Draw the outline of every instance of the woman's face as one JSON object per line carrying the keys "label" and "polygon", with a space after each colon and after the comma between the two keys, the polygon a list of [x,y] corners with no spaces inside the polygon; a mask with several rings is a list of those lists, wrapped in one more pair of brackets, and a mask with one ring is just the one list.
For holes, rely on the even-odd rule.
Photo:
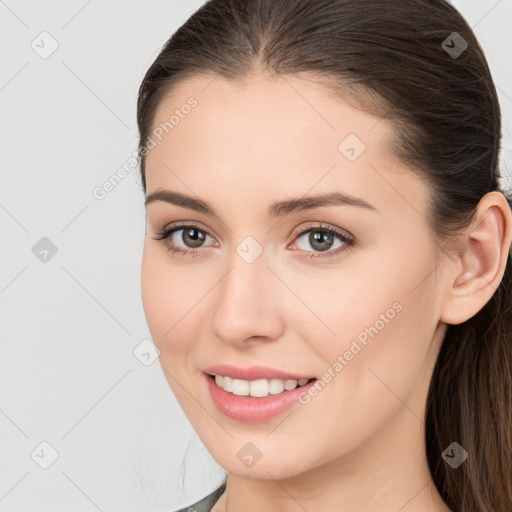
{"label": "woman's face", "polygon": [[[217,462],[228,471],[258,478],[288,478],[337,460],[374,461],[409,438],[421,443],[424,403],[435,359],[444,333],[440,320],[443,270],[426,221],[427,186],[410,171],[400,166],[383,146],[392,133],[389,123],[337,100],[317,83],[290,76],[273,79],[259,75],[235,83],[205,75],[181,82],[158,108],[146,164],[147,196],[167,190],[207,204],[214,213],[157,199],[147,203],[147,226],[142,265],[142,295],[145,314],[167,380],[194,429]],[[300,390],[280,392],[280,380],[269,383],[273,391],[267,398],[242,396],[220,389],[204,371],[221,363],[244,369],[257,366],[270,368],[267,380],[279,371],[318,380]],[[338,193],[339,202],[319,201],[313,198]],[[167,239],[157,240],[159,233],[176,228]],[[186,254],[169,251],[170,247],[192,251]],[[241,376],[225,368],[220,375]],[[237,393],[242,393],[246,383],[237,383]],[[262,381],[251,388],[265,390]]]}

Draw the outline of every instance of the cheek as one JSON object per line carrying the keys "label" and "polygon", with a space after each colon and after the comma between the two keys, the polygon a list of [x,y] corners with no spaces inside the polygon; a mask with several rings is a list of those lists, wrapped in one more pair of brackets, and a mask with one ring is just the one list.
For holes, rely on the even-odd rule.
{"label": "cheek", "polygon": [[190,285],[191,277],[183,270],[169,264],[166,254],[152,248],[145,247],[141,266],[141,290],[143,307],[148,327],[154,344],[158,347],[160,364],[165,377],[172,391],[185,411],[194,405],[189,403],[190,397],[185,390],[190,388],[190,373],[187,363],[189,359],[191,332],[195,325],[191,322],[193,315],[192,305],[199,300],[191,292],[198,287]]}
{"label": "cheek", "polygon": [[325,371],[337,376],[329,380],[335,384],[328,386],[340,393],[345,404],[354,402],[354,410],[362,410],[367,397],[388,395],[393,400],[389,387],[401,396],[411,390],[426,359],[437,324],[439,307],[435,292],[435,255],[427,240],[423,244],[419,239],[414,248],[391,246],[378,255],[372,254],[372,262],[359,261],[363,272],[356,269],[346,269],[322,283],[316,282],[324,292],[311,295],[310,307],[316,311],[332,332],[313,345],[325,366]]}
{"label": "cheek", "polygon": [[162,278],[161,273],[162,269],[151,250],[144,246],[141,268],[141,295],[145,316],[154,341],[157,344],[162,335],[163,321],[165,317],[167,307],[164,292],[166,284]]}
{"label": "cheek", "polygon": [[[348,272],[325,283],[323,297],[315,294],[315,302],[308,302],[312,309],[321,307],[319,315],[336,334],[324,337],[311,344],[325,368],[319,378],[323,383],[315,396],[304,397],[304,408],[296,433],[314,431],[318,434],[313,441],[312,452],[326,458],[349,451],[379,430],[403,405],[402,400],[407,401],[419,379],[426,361],[436,324],[436,305],[432,298],[433,275],[427,277],[433,266],[417,256],[411,260],[404,254],[404,259],[365,266],[366,272]],[[420,415],[420,405],[411,403],[412,409]],[[317,418],[329,416],[329,420],[319,424]],[[325,443],[325,439],[336,439],[329,447]]]}
{"label": "cheek", "polygon": [[[213,307],[209,300],[208,293],[218,280],[218,276],[205,274],[192,265],[171,261],[171,256],[164,250],[147,244],[144,249],[141,266],[141,291],[143,307],[146,319],[153,341],[160,351],[160,361],[163,368],[184,379],[187,372],[193,373],[197,370],[188,367],[191,362],[190,356],[193,350],[197,350],[197,341],[205,337],[204,326]],[[170,380],[171,387],[175,388]]]}
{"label": "cheek", "polygon": [[188,301],[188,296],[194,287],[190,285],[190,278],[185,273],[170,265],[162,251],[145,245],[141,267],[141,296],[146,320],[154,342],[158,346],[163,356],[172,346],[172,350],[180,350],[175,341],[184,338],[179,336],[182,321],[179,320],[186,315]]}

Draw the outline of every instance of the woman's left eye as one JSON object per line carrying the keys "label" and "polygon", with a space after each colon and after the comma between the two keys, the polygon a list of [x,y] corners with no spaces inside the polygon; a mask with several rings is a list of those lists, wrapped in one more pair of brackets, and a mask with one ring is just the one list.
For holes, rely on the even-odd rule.
{"label": "woman's left eye", "polygon": [[[308,257],[329,257],[334,256],[352,247],[355,243],[355,239],[337,228],[324,226],[313,226],[308,229],[300,231],[296,236],[297,240],[307,235],[308,235],[305,239],[310,246],[321,252],[317,253],[305,250],[299,247],[303,252],[312,253],[304,255]],[[341,242],[334,250],[333,245],[336,238]],[[321,253],[326,253],[325,255]]]}
{"label": "woman's left eye", "polygon": [[[352,247],[355,243],[354,238],[337,228],[320,225],[314,225],[295,233],[294,240],[299,239],[308,234],[307,242],[312,248],[320,252],[309,251],[299,247],[306,257],[328,257],[336,255]],[[160,231],[156,237],[152,237],[156,240],[163,240],[168,250],[172,252],[184,255],[189,254],[196,256],[203,252],[202,243],[208,238],[214,239],[204,230],[196,226],[187,224]],[[183,232],[179,238],[185,245],[185,247],[179,245],[172,240],[174,235],[179,232]],[[336,238],[342,243],[333,250],[332,247]]]}

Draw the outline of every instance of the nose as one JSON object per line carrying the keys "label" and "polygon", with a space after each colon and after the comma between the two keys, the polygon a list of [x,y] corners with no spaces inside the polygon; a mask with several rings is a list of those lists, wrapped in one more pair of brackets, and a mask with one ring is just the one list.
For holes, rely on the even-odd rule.
{"label": "nose", "polygon": [[213,297],[214,302],[212,326],[214,334],[223,342],[235,346],[241,346],[246,345],[250,342],[260,342],[278,339],[282,334],[283,329],[286,299],[283,294],[286,290],[285,286],[268,267],[268,262],[262,253],[254,262],[248,262],[235,253],[230,261],[231,266],[225,275],[217,285]]}

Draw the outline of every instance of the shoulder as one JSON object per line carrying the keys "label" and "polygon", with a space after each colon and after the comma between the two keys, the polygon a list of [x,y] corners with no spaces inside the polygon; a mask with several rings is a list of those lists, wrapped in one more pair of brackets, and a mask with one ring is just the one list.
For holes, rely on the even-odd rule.
{"label": "shoulder", "polygon": [[223,482],[220,486],[211,493],[205,497],[198,501],[190,505],[175,511],[176,512],[209,512],[213,506],[225,490],[226,488],[226,482]]}

